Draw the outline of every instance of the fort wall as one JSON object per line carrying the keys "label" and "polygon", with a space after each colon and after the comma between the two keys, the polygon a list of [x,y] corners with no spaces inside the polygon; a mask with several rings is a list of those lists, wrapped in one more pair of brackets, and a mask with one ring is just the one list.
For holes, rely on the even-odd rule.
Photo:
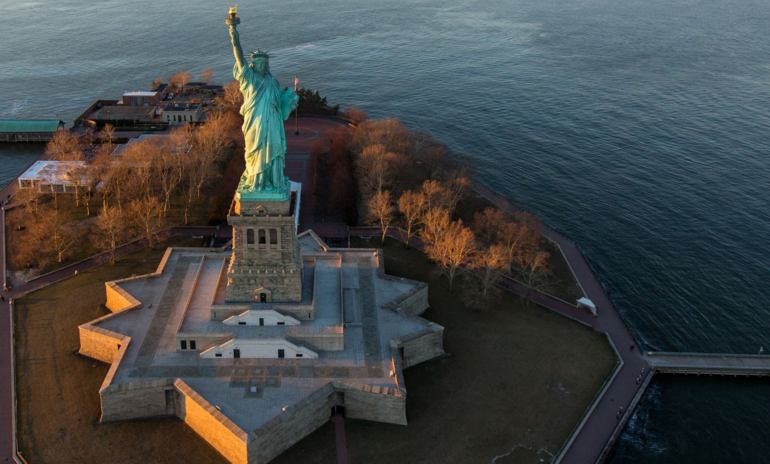
{"label": "fort wall", "polygon": [[293,333],[287,334],[287,338],[289,338],[312,345],[312,348],[322,351],[344,351],[344,333],[340,331],[337,333]]}
{"label": "fort wall", "polygon": [[193,390],[184,382],[178,379],[174,383],[177,395],[176,400],[176,415],[232,463],[237,464],[247,464],[247,434],[235,424]]}
{"label": "fort wall", "polygon": [[78,327],[80,338],[80,345],[79,354],[107,363],[113,363],[121,345],[128,337],[117,333],[87,324]]}
{"label": "fort wall", "polygon": [[406,412],[406,397],[399,389],[346,382],[333,382],[344,395],[345,414],[347,418],[368,420],[403,425],[407,425]]}
{"label": "fort wall", "polygon": [[126,310],[135,309],[141,306],[141,303],[123,289],[115,282],[105,282],[107,300],[105,305],[110,311],[115,312]]}
{"label": "fort wall", "polygon": [[159,379],[115,385],[110,385],[104,388],[100,392],[102,407],[101,423],[105,423],[128,420],[168,416],[175,414],[175,399],[173,395],[174,388],[172,379]]}
{"label": "fort wall", "polygon": [[339,399],[331,382],[290,407],[251,433],[248,445],[249,464],[260,464],[268,462],[311,433],[328,421],[331,415],[332,406],[338,403]]}
{"label": "fort wall", "polygon": [[428,360],[445,354],[443,347],[443,332],[444,328],[434,323],[429,323],[431,326],[424,330],[410,335],[406,337],[398,338],[394,340],[401,350],[403,359],[403,368],[407,368]]}

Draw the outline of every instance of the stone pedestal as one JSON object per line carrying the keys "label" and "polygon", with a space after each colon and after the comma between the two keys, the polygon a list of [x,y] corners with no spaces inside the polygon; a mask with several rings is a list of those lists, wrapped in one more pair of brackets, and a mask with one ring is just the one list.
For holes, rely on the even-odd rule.
{"label": "stone pedestal", "polygon": [[227,273],[226,302],[300,302],[302,293],[303,268],[299,243],[296,237],[295,224],[295,215],[296,195],[292,193],[288,199],[280,201],[262,201],[237,195],[227,221],[233,228],[233,253]]}

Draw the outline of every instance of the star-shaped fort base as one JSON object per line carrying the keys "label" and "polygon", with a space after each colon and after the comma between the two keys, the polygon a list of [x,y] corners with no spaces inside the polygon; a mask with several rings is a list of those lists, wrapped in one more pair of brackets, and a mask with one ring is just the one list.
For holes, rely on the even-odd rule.
{"label": "star-shaped fort base", "polygon": [[347,417],[406,425],[404,384],[401,369],[443,354],[443,328],[418,316],[427,308],[427,284],[384,275],[382,251],[370,249],[328,249],[311,230],[298,236],[302,251],[304,279],[301,302],[289,304],[255,302],[230,305],[224,301],[230,251],[168,249],[156,273],[107,283],[107,307],[114,312],[80,327],[81,354],[113,364],[100,390],[103,422],[177,415],[232,462],[264,463],[270,460],[328,420],[334,406],[344,406]]}

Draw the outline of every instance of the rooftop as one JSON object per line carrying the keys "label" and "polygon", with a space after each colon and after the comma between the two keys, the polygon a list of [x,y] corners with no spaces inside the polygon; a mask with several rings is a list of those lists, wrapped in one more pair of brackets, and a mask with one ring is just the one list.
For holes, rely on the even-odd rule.
{"label": "rooftop", "polygon": [[156,96],[158,92],[156,91],[128,91],[123,93],[123,96],[136,96],[147,97]]}
{"label": "rooftop", "polygon": [[153,113],[155,110],[155,106],[138,106],[117,105],[113,106],[105,106],[90,116],[113,114],[114,115],[144,115]]}
{"label": "rooftop", "polygon": [[37,161],[18,177],[22,180],[35,180],[44,179],[48,183],[59,183],[68,180],[68,172],[77,167],[84,166],[86,163],[82,161]]}
{"label": "rooftop", "polygon": [[59,120],[0,120],[0,132],[9,132],[13,133],[22,132],[28,133],[39,132],[54,132],[59,129],[59,127],[65,123]]}
{"label": "rooftop", "polygon": [[170,103],[163,108],[163,112],[174,111],[197,111],[200,106],[200,103]]}
{"label": "rooftop", "polygon": [[169,85],[170,84],[164,83],[159,83],[152,88],[152,91],[161,93],[166,90]]}

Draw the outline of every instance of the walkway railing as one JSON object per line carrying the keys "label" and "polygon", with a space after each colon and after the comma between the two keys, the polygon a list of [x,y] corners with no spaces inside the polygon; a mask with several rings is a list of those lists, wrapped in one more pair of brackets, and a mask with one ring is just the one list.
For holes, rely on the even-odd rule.
{"label": "walkway railing", "polygon": [[754,355],[695,353],[645,352],[645,357],[652,369],[662,373],[733,376],[770,376],[770,356]]}

